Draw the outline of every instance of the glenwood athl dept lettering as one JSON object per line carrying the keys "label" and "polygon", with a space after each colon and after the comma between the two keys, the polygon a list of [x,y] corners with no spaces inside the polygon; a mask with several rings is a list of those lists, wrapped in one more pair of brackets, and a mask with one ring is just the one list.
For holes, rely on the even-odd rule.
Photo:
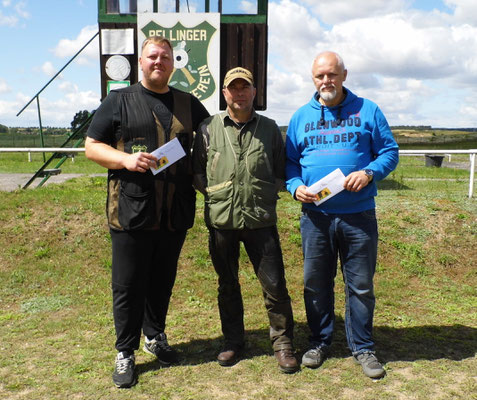
{"label": "glenwood athl dept lettering", "polygon": [[353,117],[351,116],[346,119],[340,121],[339,124],[336,120],[326,121],[322,124],[318,120],[305,123],[304,128],[304,132],[307,133],[320,130],[327,131],[322,134],[317,134],[309,135],[304,137],[304,146],[328,145],[334,143],[338,143],[349,144],[359,140],[361,133],[360,131],[336,132],[330,131],[328,130],[334,130],[348,126],[349,127],[361,127],[361,117]]}

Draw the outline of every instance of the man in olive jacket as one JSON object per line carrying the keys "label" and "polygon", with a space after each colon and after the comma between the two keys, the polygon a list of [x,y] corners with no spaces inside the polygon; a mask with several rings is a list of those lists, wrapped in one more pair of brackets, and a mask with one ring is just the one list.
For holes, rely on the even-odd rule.
{"label": "man in olive jacket", "polygon": [[217,359],[221,366],[230,366],[237,362],[244,345],[243,305],[238,275],[240,243],[242,241],[261,285],[270,323],[270,337],[280,369],[289,374],[300,369],[293,351],[293,317],[290,298],[286,286],[283,260],[276,223],[277,219],[276,206],[280,184],[284,178],[285,152],[283,140],[276,122],[256,113],[252,107],[256,91],[252,74],[244,68],[239,67],[231,70],[225,75],[223,93],[227,106],[226,111],[207,118],[200,126],[195,140],[193,153],[194,181],[196,188],[203,193],[205,200],[205,221],[209,231],[209,248],[213,264],[218,276],[218,303],[225,344]]}

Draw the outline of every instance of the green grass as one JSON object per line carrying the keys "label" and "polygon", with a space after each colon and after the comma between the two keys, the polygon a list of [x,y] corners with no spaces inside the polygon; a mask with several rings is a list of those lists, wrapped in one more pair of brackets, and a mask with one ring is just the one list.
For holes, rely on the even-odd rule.
{"label": "green grass", "polygon": [[[68,138],[68,134],[59,135],[49,134],[48,135],[44,129],[43,142],[44,146],[42,146],[42,141],[41,137],[39,133],[32,134],[10,133],[0,133],[0,147],[59,147],[63,145]],[[36,132],[40,132],[37,129]]]}
{"label": "green grass", "polygon": [[[24,173],[33,174],[44,164],[43,157],[43,153],[31,153],[31,162],[28,158],[28,153],[0,153],[0,173]],[[105,173],[106,169],[88,160],[83,153],[75,154],[74,160],[68,157],[61,166],[62,173],[82,173],[86,174]],[[61,159],[54,159],[46,168],[54,168]],[[45,159],[47,160],[51,157],[52,153],[45,153]]]}
{"label": "green grass", "polygon": [[[189,232],[182,254],[167,323],[170,341],[180,353],[180,364],[161,369],[150,355],[138,350],[139,384],[130,390],[119,390],[112,386],[111,377],[115,353],[110,288],[110,241],[104,213],[106,179],[102,177],[84,177],[37,189],[0,192],[0,293],[0,399],[205,399],[469,399],[476,398],[477,288],[477,198],[468,199],[468,171],[451,168],[424,168],[424,158],[403,157],[397,171],[379,185],[377,204],[380,232],[378,267],[375,280],[377,301],[374,329],[378,355],[385,364],[388,376],[376,382],[366,378],[350,357],[344,333],[344,295],[340,272],[336,280],[336,329],[331,357],[317,370],[304,369],[293,375],[280,374],[268,339],[268,323],[259,284],[242,248],[240,277],[243,291],[247,343],[244,359],[232,368],[222,368],[214,361],[222,343],[216,299],[216,278],[207,249],[207,231],[202,220],[203,200],[198,196],[196,224]],[[300,355],[306,349],[308,332],[302,297],[302,261],[299,225],[300,205],[286,193],[280,193],[278,224],[285,261],[287,279],[295,316],[295,344]],[[78,158],[74,163],[95,171],[94,164]],[[11,168],[1,161],[2,170]]]}

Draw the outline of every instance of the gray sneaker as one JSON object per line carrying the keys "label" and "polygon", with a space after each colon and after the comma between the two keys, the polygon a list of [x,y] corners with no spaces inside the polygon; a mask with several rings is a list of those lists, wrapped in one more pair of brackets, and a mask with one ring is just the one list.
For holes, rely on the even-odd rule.
{"label": "gray sneaker", "polygon": [[315,347],[310,349],[303,355],[302,360],[302,364],[307,367],[310,368],[317,368],[322,365],[322,364],[327,357],[328,355],[328,351],[326,351],[323,347],[319,348]]}
{"label": "gray sneaker", "polygon": [[137,383],[137,376],[135,368],[135,358],[134,354],[127,355],[125,352],[118,352],[115,362],[115,367],[113,375],[113,381],[115,385],[119,388],[129,388],[133,386]]}
{"label": "gray sneaker", "polygon": [[376,357],[373,352],[364,352],[353,357],[356,363],[361,365],[364,373],[367,376],[374,379],[382,378],[386,373],[383,367]]}
{"label": "gray sneaker", "polygon": [[160,364],[164,366],[168,366],[176,362],[177,362],[177,352],[168,344],[167,337],[165,333],[159,333],[153,340],[149,340],[146,336],[144,345],[143,350],[148,353],[156,356]]}

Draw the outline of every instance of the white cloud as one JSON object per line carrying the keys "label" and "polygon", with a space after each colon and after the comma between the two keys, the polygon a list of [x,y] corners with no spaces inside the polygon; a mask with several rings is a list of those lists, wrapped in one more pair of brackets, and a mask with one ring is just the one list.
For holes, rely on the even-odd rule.
{"label": "white cloud", "polygon": [[[54,99],[49,95],[40,95],[42,126],[61,126],[68,127],[76,113],[81,110],[94,110],[100,105],[100,97],[99,93],[89,90],[80,91],[76,84],[68,81],[62,81],[58,85],[61,94],[58,98]],[[17,117],[14,116],[31,100],[31,94],[26,95],[21,92],[17,92],[14,99],[15,100],[5,101],[0,100],[0,124],[4,124],[8,126],[39,126],[36,102],[34,101]]]}
{"label": "white cloud", "polygon": [[268,111],[264,113],[271,118],[275,119],[279,125],[287,125],[292,114],[301,106],[310,99],[314,91],[311,75],[306,75],[295,73],[290,73],[281,71],[271,64],[268,64],[268,79],[267,106],[268,110],[273,109],[273,113]]}
{"label": "white cloud", "polygon": [[0,94],[4,93],[8,93],[11,92],[11,88],[9,87],[7,83],[4,79],[0,78]]}
{"label": "white cloud", "polygon": [[51,126],[69,126],[75,114],[81,110],[94,110],[99,106],[100,100],[97,93],[90,91],[78,91],[76,85],[70,85],[67,90],[73,89],[62,98],[55,101],[42,102],[42,120],[47,121],[47,124]]}
{"label": "white cloud", "polygon": [[[423,98],[435,96],[436,94],[432,88],[426,85],[424,81],[413,79],[389,78],[383,78],[380,82],[380,86],[378,89],[361,87],[355,90],[357,95],[370,99],[378,104],[380,108],[386,111],[386,117],[390,120],[398,121],[393,124],[402,124],[411,125],[414,121],[409,123],[409,115],[419,113],[421,103]],[[406,116],[407,121],[401,120],[402,116]]]}
{"label": "white cloud", "polygon": [[475,127],[477,119],[477,95],[473,93],[473,95],[466,97],[463,102],[459,109],[459,117],[461,121],[467,121],[465,126]]}
{"label": "white cloud", "polygon": [[[0,100],[0,124],[3,124],[8,126],[12,126],[11,122],[11,116],[16,114],[17,113],[19,109],[17,103],[15,103],[11,101],[6,101]],[[19,125],[21,125],[20,122]]]}
{"label": "white cloud", "polygon": [[444,0],[445,4],[449,7],[454,10],[454,14],[456,21],[462,23],[477,24],[477,2],[474,0]]}
{"label": "white cloud", "polygon": [[[320,51],[333,50],[341,54],[348,69],[347,86],[358,95],[369,98],[381,107],[392,124],[423,124],[437,126],[475,126],[477,119],[471,120],[469,116],[475,116],[475,107],[459,107],[463,97],[477,99],[477,24],[463,23],[456,15],[437,10],[423,11],[409,8],[412,2],[402,0],[359,2],[362,7],[358,11],[357,0],[326,0],[318,2],[314,0],[303,0],[299,3],[288,0],[282,0],[278,3],[269,3],[269,66],[267,102],[269,110],[266,114],[285,125],[290,114],[311,98],[314,88],[309,77],[313,58]],[[454,0],[453,4],[457,3],[469,13],[477,7],[471,2]],[[434,99],[450,95],[455,99],[444,107]],[[457,120],[450,120],[450,115],[460,113],[464,108],[467,113]],[[310,13],[303,3],[308,3],[315,13]],[[321,21],[335,24],[331,26],[322,25]]]}
{"label": "white cloud", "polygon": [[26,7],[27,5],[25,1],[20,1],[14,5],[14,8],[18,15],[22,18],[28,19],[30,16],[30,14],[27,10],[26,12]]}
{"label": "white cloud", "polygon": [[3,14],[1,10],[0,13],[0,26],[8,26],[12,27],[17,25],[18,21],[18,19],[16,16],[6,15]]}
{"label": "white cloud", "polygon": [[100,104],[100,99],[97,92],[91,91],[76,91],[73,93],[69,93],[67,96],[68,103],[72,105],[72,109],[74,110],[73,116],[77,111],[85,109],[89,110],[93,110],[97,108]]}
{"label": "white cloud", "polygon": [[91,111],[97,108],[100,103],[100,98],[98,93],[90,90],[84,91],[80,91],[78,85],[70,81],[63,81],[58,86],[59,90],[64,94],[60,99],[50,102],[44,106],[42,105],[42,115],[45,114],[45,117],[52,121],[51,125],[69,126],[72,119],[77,112],[85,109]]}
{"label": "white cloud", "polygon": [[[13,10],[8,10],[11,11],[7,14],[0,10],[0,26],[7,26],[12,27],[17,26],[20,19],[28,19],[30,16],[29,12],[25,10],[27,6],[25,1],[19,1],[13,5]],[[12,6],[12,0],[3,0],[1,4],[6,10]]]}
{"label": "white cloud", "polygon": [[[426,3],[436,8],[430,12],[411,8],[420,2],[412,0],[271,0],[269,4],[268,71],[267,115],[276,120],[280,125],[287,124],[293,112],[299,107],[309,101],[315,89],[310,78],[312,61],[316,54],[325,50],[335,50],[343,56],[348,72],[346,86],[358,95],[374,100],[383,111],[391,124],[446,126],[475,126],[477,122],[477,73],[477,2],[473,0],[443,0],[448,8],[442,7],[440,1]],[[63,99],[52,100],[51,96],[41,98],[42,115],[48,125],[69,125],[74,114],[81,109],[95,109],[99,103],[99,94],[89,91],[78,91],[84,86],[80,78],[85,68],[80,70],[66,69],[63,80],[56,83]],[[77,37],[63,38],[52,51],[66,63],[97,31],[96,25],[83,28]],[[13,8],[18,1],[0,0],[4,8],[0,13],[0,25],[15,26],[22,17]],[[99,56],[97,39],[75,60],[75,64],[85,63],[96,68]],[[5,115],[4,108],[14,115],[30,98],[21,101],[18,97],[12,106],[4,102],[0,104],[0,118]],[[244,11],[256,9],[256,0],[236,1]],[[20,117],[36,119],[36,108],[32,106]],[[53,67],[51,63],[42,65],[42,70],[52,75]],[[0,94],[7,84],[0,79]],[[92,79],[99,79],[97,68]]]}
{"label": "white cloud", "polygon": [[341,53],[347,65],[354,68],[358,72],[371,71],[391,76],[430,78],[445,77],[455,70],[455,65],[449,62],[448,55],[456,44],[452,39],[450,28],[439,26],[434,26],[422,28],[416,27],[408,14],[402,13],[396,13],[383,16],[350,21],[334,26],[329,33],[329,39],[331,46]]}
{"label": "white cloud", "polygon": [[[58,44],[53,50],[53,53],[60,58],[71,58],[91,39],[98,30],[98,26],[85,26],[75,39],[61,39]],[[75,61],[76,61],[80,64],[85,64],[91,62],[91,60],[97,60],[99,56],[99,41],[97,36],[78,56]]]}
{"label": "white cloud", "polygon": [[[41,97],[41,114],[43,126],[63,126],[68,127],[76,113],[81,110],[94,110],[100,105],[100,99],[98,93],[91,91],[78,91],[76,85],[65,82],[60,84],[61,88],[66,94],[61,98],[56,100],[52,100],[45,96]],[[16,101],[4,102],[0,101],[0,121],[9,119],[8,126],[38,126],[38,116],[35,101],[17,118],[17,122],[12,122],[12,115],[15,115],[30,99],[28,96],[18,93]]]}
{"label": "white cloud", "polygon": [[355,19],[368,18],[373,16],[386,14],[395,12],[402,9],[406,5],[406,0],[389,0],[385,1],[379,0],[318,0],[302,0],[313,12],[322,21],[327,24],[331,25]]}
{"label": "white cloud", "polygon": [[73,92],[74,93],[78,91],[78,86],[75,84],[69,81],[64,81],[59,84],[58,87],[61,91],[68,94]]}
{"label": "white cloud", "polygon": [[152,2],[149,0],[138,0],[137,3],[137,8],[138,12],[152,12],[153,10],[153,2]]}
{"label": "white cloud", "polygon": [[53,66],[53,65],[51,62],[47,61],[41,67],[42,72],[46,74],[47,76],[52,77],[59,71]]}
{"label": "white cloud", "polygon": [[275,3],[269,4],[269,58],[273,60],[276,67],[286,71],[294,71],[301,74],[306,69],[308,73],[311,73],[311,65],[310,56],[313,57],[319,50],[325,34],[317,19],[312,17],[306,8],[296,3],[289,0],[282,0],[279,4]]}
{"label": "white cloud", "polygon": [[257,3],[256,1],[254,2],[244,0],[240,2],[239,9],[245,13],[246,14],[256,14],[257,12]]}
{"label": "white cloud", "polygon": [[[4,101],[0,100],[0,123],[9,126],[33,126],[38,124],[37,110],[34,103],[27,108],[19,117],[14,117],[25,104],[31,99],[29,97],[20,92],[16,92],[14,100],[10,100]],[[29,121],[25,122],[25,117],[28,113],[28,120]]]}

